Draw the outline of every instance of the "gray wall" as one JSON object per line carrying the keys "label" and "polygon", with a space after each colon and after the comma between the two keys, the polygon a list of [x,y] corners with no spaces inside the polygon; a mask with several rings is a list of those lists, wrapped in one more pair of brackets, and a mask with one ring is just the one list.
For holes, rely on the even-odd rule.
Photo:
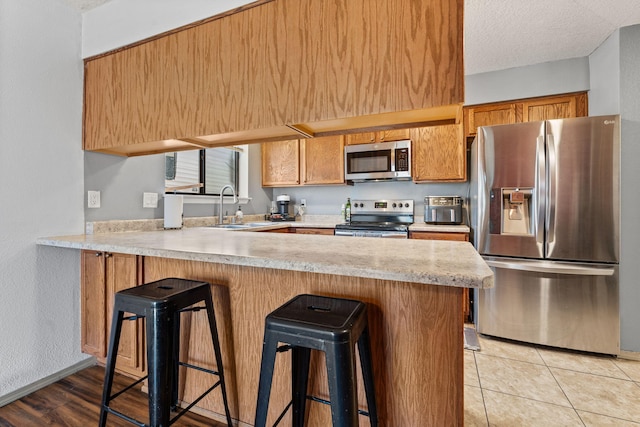
{"label": "gray wall", "polygon": [[[84,152],[85,174],[84,178],[85,186],[84,198],[85,222],[122,219],[145,219],[162,218],[164,210],[163,204],[165,163],[164,154],[135,157],[124,157],[99,153]],[[265,213],[272,196],[272,190],[261,188],[261,152],[259,144],[249,145],[249,183],[248,196],[252,199],[242,205],[242,209],[246,214]],[[213,216],[217,212],[217,198],[207,198],[208,203],[184,203],[184,217]],[[159,194],[158,208],[142,208],[143,192],[154,192]],[[90,189],[101,191],[101,208],[87,208],[87,193]]]}
{"label": "gray wall", "polygon": [[81,32],[81,18],[78,12],[58,1],[44,0],[22,0],[18,1],[0,1],[0,180],[4,183],[0,190],[0,405],[29,385],[89,358],[80,352],[80,275],[78,251],[40,247],[35,244],[37,237],[83,233],[83,167],[81,145],[82,119],[82,62],[80,58]]}
{"label": "gray wall", "polygon": [[640,193],[637,188],[640,178],[638,163],[640,156],[640,80],[639,76],[640,64],[640,24],[620,29],[620,112],[622,119],[622,156],[621,161],[622,185],[621,270],[621,348],[630,351],[640,351],[640,335],[637,330],[640,323],[640,311],[637,306],[640,301],[640,285],[638,279],[640,275],[640,223],[637,216],[640,211]]}
{"label": "gray wall", "polygon": [[620,303],[621,349],[627,351],[640,352],[640,336],[637,331],[637,326],[640,322],[640,311],[637,306],[640,296],[640,287],[637,279],[640,275],[640,225],[637,220],[637,214],[640,210],[640,195],[637,190],[637,184],[640,180],[637,164],[640,154],[640,81],[637,76],[640,65],[640,52],[637,47],[640,42],[640,25],[623,28],[615,32],[595,51],[590,55],[591,85],[589,104],[590,115],[620,114],[622,122],[621,131],[621,191],[623,195],[621,202],[621,251],[620,274]]}
{"label": "gray wall", "polygon": [[588,58],[584,57],[544,63],[492,72],[465,76],[465,104],[469,105],[558,94],[589,90],[589,69]]}

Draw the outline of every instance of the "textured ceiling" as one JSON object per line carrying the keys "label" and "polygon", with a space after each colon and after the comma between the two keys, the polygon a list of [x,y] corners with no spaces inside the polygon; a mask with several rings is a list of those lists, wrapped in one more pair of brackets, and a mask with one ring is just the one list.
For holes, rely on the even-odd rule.
{"label": "textured ceiling", "polygon": [[[621,27],[640,23],[640,0],[465,0],[465,74],[473,74],[529,65],[546,62],[586,56],[593,52],[612,32]],[[111,0],[61,0],[83,12],[101,5]]]}

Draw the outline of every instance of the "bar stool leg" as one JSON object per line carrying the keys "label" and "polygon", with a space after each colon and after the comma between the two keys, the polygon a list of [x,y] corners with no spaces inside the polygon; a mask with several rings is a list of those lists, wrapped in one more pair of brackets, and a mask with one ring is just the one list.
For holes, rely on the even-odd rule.
{"label": "bar stool leg", "polygon": [[305,413],[309,371],[310,357],[311,352],[309,348],[293,346],[292,351],[292,393],[293,402],[292,406],[293,420],[292,426],[296,427],[303,427],[305,420]]}
{"label": "bar stool leg", "polygon": [[148,343],[147,347],[149,403],[149,422],[151,427],[168,427],[170,422],[170,405],[162,404],[171,401],[172,393],[171,380],[172,368],[171,364],[172,358],[170,350],[173,344],[173,316],[168,316],[165,310],[152,310],[146,318],[147,323],[146,327]]}
{"label": "bar stool leg", "polygon": [[375,388],[371,354],[370,336],[369,335],[368,326],[366,326],[360,336],[357,342],[363,377],[364,386],[365,390],[368,410],[371,427],[377,427],[378,421],[377,408],[375,398]]}
{"label": "bar stool leg", "polygon": [[110,399],[112,388],[112,384],[116,365],[117,351],[119,344],[121,330],[124,314],[122,311],[118,310],[116,305],[115,314],[112,319],[111,333],[110,338],[107,356],[107,360],[105,370],[105,376],[101,408],[100,412],[99,427],[105,427],[108,413],[105,408],[110,404]]}
{"label": "bar stool leg", "polygon": [[219,377],[221,390],[227,423],[229,427],[232,427],[232,420],[230,412],[226,387],[226,382],[224,376],[223,361],[220,349],[220,344],[217,329],[217,323],[215,317],[212,297],[210,289],[208,287],[207,292],[208,294],[205,300],[206,308],[213,344],[216,361]]}
{"label": "bar stool leg", "polygon": [[174,313],[172,333],[173,335],[173,346],[171,364],[171,411],[175,411],[178,407],[178,396],[179,374],[180,340],[181,321],[180,319],[181,313],[178,311]]}
{"label": "bar stool leg", "polygon": [[332,343],[327,346],[325,353],[326,357],[327,373],[329,385],[329,393],[331,404],[332,422],[334,426],[341,426],[348,427],[358,426],[357,393],[355,379],[355,368],[353,346],[342,343]]}
{"label": "bar stool leg", "polygon": [[278,342],[276,338],[265,329],[262,356],[259,382],[257,406],[254,427],[266,427],[267,414],[270,396],[273,374]]}

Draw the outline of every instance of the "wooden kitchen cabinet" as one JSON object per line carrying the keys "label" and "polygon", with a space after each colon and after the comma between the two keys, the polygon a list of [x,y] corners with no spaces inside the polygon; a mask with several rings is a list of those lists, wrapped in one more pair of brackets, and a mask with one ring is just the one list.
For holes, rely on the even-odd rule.
{"label": "wooden kitchen cabinet", "polygon": [[295,139],[298,130],[315,135],[398,126],[405,127],[414,122],[455,121],[464,99],[463,38],[463,0],[458,0],[258,0],[221,14],[95,57],[85,59],[83,149],[128,156],[269,140]]}
{"label": "wooden kitchen cabinet", "polygon": [[587,106],[587,94],[584,93],[571,96],[548,97],[532,100],[524,101],[522,111],[522,122],[581,117],[588,115]]}
{"label": "wooden kitchen cabinet", "polygon": [[300,140],[301,154],[301,162],[302,168],[301,173],[303,185],[320,185],[345,184],[344,173],[344,136],[329,136]]}
{"label": "wooden kitchen cabinet", "polygon": [[409,236],[410,239],[431,240],[437,240],[460,241],[469,241],[469,233],[448,232],[414,231],[410,231]]}
{"label": "wooden kitchen cabinet", "polygon": [[463,130],[462,125],[446,125],[442,126],[434,126],[411,129],[412,151],[412,173],[414,182],[437,181],[466,181],[467,175],[466,158],[466,144],[462,134]]}
{"label": "wooden kitchen cabinet", "polygon": [[389,142],[394,141],[410,139],[410,130],[407,128],[403,129],[393,129],[375,132],[357,133],[345,135],[345,145],[351,145],[371,143]]}
{"label": "wooden kitchen cabinet", "polygon": [[[96,357],[99,362],[104,363],[107,355],[107,348],[110,332],[115,293],[121,290],[142,284],[142,258],[134,255],[83,250],[81,254],[82,259],[81,266],[82,271],[81,290],[81,337],[82,351]],[[143,345],[144,341],[144,333],[142,327],[142,319],[127,321],[123,323],[116,365],[118,371],[136,376],[141,376],[145,370]]]}
{"label": "wooden kitchen cabinet", "polygon": [[586,92],[580,92],[563,95],[550,96],[470,106],[465,106],[463,110],[465,132],[465,137],[474,137],[477,133],[477,127],[544,120],[584,117],[588,115],[588,96]]}
{"label": "wooden kitchen cabinet", "polygon": [[325,235],[334,235],[334,229],[332,228],[321,228],[299,227],[295,227],[294,229],[296,234],[302,234]]}
{"label": "wooden kitchen cabinet", "polygon": [[262,187],[281,187],[303,185],[344,185],[344,136],[333,136],[297,140],[262,143]]}
{"label": "wooden kitchen cabinet", "polygon": [[515,103],[502,103],[498,105],[486,105],[470,107],[464,109],[465,135],[476,135],[478,127],[503,124],[512,124],[517,122],[516,114],[517,110]]}
{"label": "wooden kitchen cabinet", "polygon": [[300,184],[300,147],[299,140],[290,140],[265,143],[261,144],[262,158],[262,187],[296,186]]}

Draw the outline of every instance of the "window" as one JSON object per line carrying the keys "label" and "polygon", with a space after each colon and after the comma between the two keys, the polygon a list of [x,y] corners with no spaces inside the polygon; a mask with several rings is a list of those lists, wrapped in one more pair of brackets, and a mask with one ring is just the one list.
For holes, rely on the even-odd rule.
{"label": "window", "polygon": [[[231,184],[238,195],[240,153],[243,149],[234,147],[224,147],[202,150],[167,153],[165,157],[166,164],[165,169],[165,188],[170,189],[176,188],[175,192],[185,194],[218,195],[220,190],[224,185]],[[202,182],[204,186],[197,186]],[[168,191],[174,193],[173,189]]]}

